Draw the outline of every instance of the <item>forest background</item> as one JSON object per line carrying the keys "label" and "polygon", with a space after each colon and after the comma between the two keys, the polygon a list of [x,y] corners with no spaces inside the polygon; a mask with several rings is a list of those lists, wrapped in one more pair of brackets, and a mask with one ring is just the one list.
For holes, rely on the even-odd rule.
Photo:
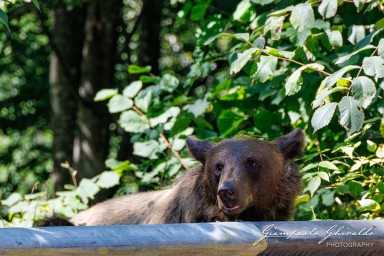
{"label": "forest background", "polygon": [[384,209],[384,99],[384,0],[325,0],[321,1],[265,0],[220,1],[216,0],[60,0],[0,1],[0,227],[32,226],[35,221],[56,212],[68,217],[96,202],[112,196],[163,188],[195,164],[185,150],[185,138],[190,135],[212,140],[244,135],[271,140],[296,128],[303,129],[307,133],[305,155],[296,161],[301,167],[303,190],[296,200],[297,210],[294,218],[298,220],[325,219],[373,219],[382,217]]}

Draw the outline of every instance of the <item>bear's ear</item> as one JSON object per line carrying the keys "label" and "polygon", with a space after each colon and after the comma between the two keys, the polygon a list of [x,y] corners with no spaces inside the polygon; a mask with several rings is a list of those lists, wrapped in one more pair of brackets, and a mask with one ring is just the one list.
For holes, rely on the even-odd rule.
{"label": "bear's ear", "polygon": [[301,129],[296,129],[290,133],[275,140],[275,142],[278,146],[286,158],[291,159],[295,158],[295,157],[300,155],[303,153],[305,141],[304,143],[305,136],[304,133]]}
{"label": "bear's ear", "polygon": [[204,164],[206,159],[207,152],[213,147],[213,143],[212,143],[208,141],[200,140],[194,137],[189,137],[186,139],[186,143],[188,150],[193,157],[199,161]]}

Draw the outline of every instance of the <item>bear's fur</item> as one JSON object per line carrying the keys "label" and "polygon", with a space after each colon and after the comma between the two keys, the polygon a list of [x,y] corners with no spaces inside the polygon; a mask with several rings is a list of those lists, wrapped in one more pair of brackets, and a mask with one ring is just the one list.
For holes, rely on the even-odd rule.
{"label": "bear's fur", "polygon": [[171,188],[158,191],[141,193],[114,198],[98,204],[78,214],[68,221],[76,226],[87,225],[156,224],[169,223],[184,223],[241,220],[245,221],[286,220],[292,215],[295,197],[300,188],[300,181],[298,173],[298,167],[291,161],[297,156],[302,153],[304,145],[304,135],[301,130],[297,129],[292,132],[271,142],[245,137],[229,139],[219,143],[204,141],[191,137],[187,138],[187,146],[190,153],[202,164],[198,167],[185,173]]}

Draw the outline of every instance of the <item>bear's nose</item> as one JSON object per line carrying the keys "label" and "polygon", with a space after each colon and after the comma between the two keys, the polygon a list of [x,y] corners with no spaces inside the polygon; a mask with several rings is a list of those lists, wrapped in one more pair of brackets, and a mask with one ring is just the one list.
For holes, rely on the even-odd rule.
{"label": "bear's nose", "polygon": [[224,200],[231,199],[235,199],[237,195],[237,193],[235,185],[232,183],[225,183],[224,185],[219,188],[218,193],[219,197]]}

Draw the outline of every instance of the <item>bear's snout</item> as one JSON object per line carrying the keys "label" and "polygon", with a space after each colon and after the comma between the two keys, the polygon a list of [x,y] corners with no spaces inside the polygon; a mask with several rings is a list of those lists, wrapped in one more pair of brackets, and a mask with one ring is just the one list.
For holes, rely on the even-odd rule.
{"label": "bear's snout", "polygon": [[221,200],[225,201],[223,202],[230,200],[235,200],[237,196],[237,190],[235,184],[231,182],[226,182],[228,183],[224,183],[218,190],[218,194]]}

